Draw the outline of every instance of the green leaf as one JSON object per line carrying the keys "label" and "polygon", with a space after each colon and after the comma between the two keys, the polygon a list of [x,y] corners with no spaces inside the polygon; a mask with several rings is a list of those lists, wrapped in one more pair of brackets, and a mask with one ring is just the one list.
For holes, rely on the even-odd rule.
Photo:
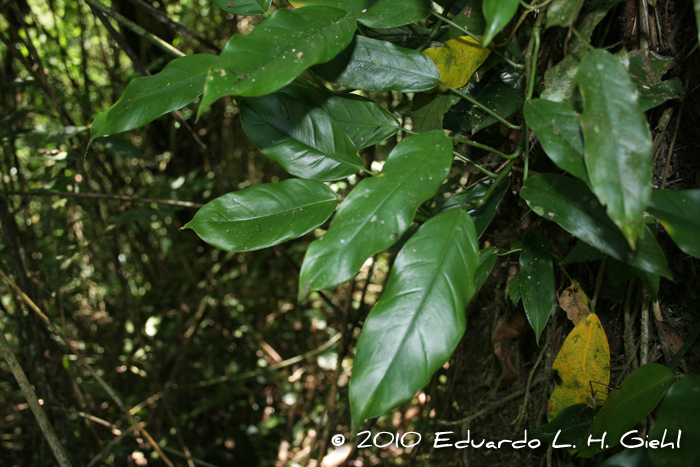
{"label": "green leaf", "polygon": [[312,103],[320,108],[346,132],[358,149],[372,146],[397,133],[401,127],[400,123],[396,117],[379,104],[363,97],[353,94],[341,93],[334,93],[305,84],[299,83],[294,83],[281,91],[300,99]]}
{"label": "green leaf", "polygon": [[648,122],[640,109],[636,91],[627,71],[613,55],[603,50],[596,50],[586,55],[579,66],[578,81],[584,104],[584,111],[580,118],[583,131],[586,166],[592,190],[606,207],[609,216],[621,230],[633,249],[642,231],[642,218],[651,194],[652,160],[652,145]]}
{"label": "green leaf", "polygon": [[700,238],[698,234],[700,230],[700,189],[673,191],[652,190],[651,198],[647,210],[651,214],[662,224],[668,233],[681,250],[694,257],[700,258]]}
{"label": "green leaf", "polygon": [[[482,35],[486,25],[486,21],[483,14],[483,0],[468,0],[462,10],[452,18],[452,22],[460,26],[477,35]],[[446,34],[439,36],[439,41],[444,42],[464,35],[463,31],[451,25],[450,25]]]}
{"label": "green leaf", "polygon": [[488,199],[481,206],[475,207],[475,203],[481,200],[493,183],[490,179],[475,185],[473,188],[456,193],[434,209],[433,216],[448,209],[452,209],[465,205],[465,207],[473,218],[478,238],[481,237],[495,215],[498,207],[503,198],[507,192],[510,185],[509,179],[504,179],[494,190]]}
{"label": "green leaf", "polygon": [[277,162],[288,172],[299,177],[323,181],[342,179],[361,170],[362,162],[352,141],[342,128],[320,109],[281,92],[261,97],[244,99],[240,103],[240,113],[242,126],[251,141],[267,157]]}
{"label": "green leaf", "polygon": [[520,257],[519,290],[528,320],[536,334],[536,339],[538,343],[550,315],[555,296],[555,280],[552,260],[548,250],[547,241],[541,231],[535,231],[527,234],[524,240]]}
{"label": "green leaf", "polygon": [[475,276],[479,263],[478,242],[471,217],[459,208],[445,212],[427,221],[407,243],[398,255],[391,272],[386,290],[367,318],[358,343],[350,386],[350,401],[354,433],[365,419],[378,416],[409,400],[428,383],[433,374],[448,360],[462,337],[466,327],[465,309],[475,293]]}
{"label": "green leaf", "polygon": [[398,240],[411,224],[419,205],[434,196],[449,172],[452,160],[451,143],[442,130],[410,136],[402,141],[389,155],[381,173],[377,176],[364,179],[353,190],[341,205],[327,233],[310,245],[301,268],[299,284],[299,300],[314,290],[331,289],[349,280],[356,275],[362,265],[371,255],[385,250]]}
{"label": "green leaf", "polygon": [[390,43],[361,36],[356,36],[349,46],[329,62],[313,67],[314,71],[324,79],[347,87],[361,89],[367,91],[383,92],[387,91],[414,92],[425,91],[436,87],[440,78],[440,74],[437,68],[430,58],[416,51],[397,46]]}
{"label": "green leaf", "polygon": [[585,444],[585,433],[592,423],[600,408],[592,409],[585,403],[580,403],[568,407],[560,411],[552,421],[535,429],[532,433],[532,437],[538,439],[544,443],[552,443],[556,440],[557,445],[561,446],[566,444],[571,445],[571,449],[577,449],[573,446],[580,447]]}
{"label": "green leaf", "polygon": [[228,42],[217,61],[212,65],[206,80],[200,111],[210,105],[221,97],[228,95],[245,96],[261,96],[277,91],[291,82],[302,72],[312,65],[330,60],[346,47],[352,39],[356,26],[356,21],[352,15],[336,8],[320,7],[311,7],[295,10],[279,9],[248,34],[235,34]]}
{"label": "green leaf", "polygon": [[578,115],[567,106],[543,99],[534,99],[524,105],[524,113],[527,123],[533,130],[540,141],[543,149],[548,156],[558,167],[587,182],[588,178],[584,158],[584,151],[582,134]]}
{"label": "green leaf", "polygon": [[483,45],[487,46],[491,41],[511,20],[517,11],[519,4],[519,0],[483,0],[483,14],[487,24],[483,40]]}
{"label": "green leaf", "polygon": [[475,291],[480,290],[490,274],[498,258],[498,250],[495,246],[480,250],[480,262],[475,277]]}
{"label": "green leaf", "polygon": [[229,13],[245,16],[263,14],[269,10],[272,0],[213,0],[220,8]]}
{"label": "green leaf", "polygon": [[508,293],[509,297],[515,306],[517,306],[521,298],[520,287],[520,277],[521,276],[517,275],[512,278],[508,284]]}
{"label": "green leaf", "polygon": [[602,258],[603,254],[598,250],[587,243],[579,240],[571,251],[560,263],[560,265],[564,265],[572,263],[581,262],[595,261]]}
{"label": "green leaf", "polygon": [[583,446],[579,453],[579,457],[588,458],[607,448],[611,448],[617,445],[624,434],[633,429],[636,424],[653,410],[674,378],[673,372],[666,367],[656,363],[649,363],[636,370],[625,379],[619,389],[610,390],[605,403],[586,434],[586,439],[592,438],[598,440],[604,438],[603,447],[601,447],[601,442],[592,442]]}
{"label": "green leaf", "polygon": [[700,41],[700,0],[694,0],[694,8],[696,19],[696,23],[698,31],[698,38]]}
{"label": "green leaf", "polygon": [[528,178],[520,192],[521,196],[535,213],[558,224],[570,233],[594,247],[618,260],[642,269],[671,279],[672,275],[663,252],[655,239],[644,230],[644,234],[639,240],[636,250],[632,250],[625,238],[607,215],[604,209],[585,183],[574,178],[556,174],[538,174]]}
{"label": "green leaf", "polygon": [[665,442],[677,442],[679,430],[683,433],[679,449],[671,449],[667,447],[663,449],[649,449],[649,456],[656,467],[667,467],[700,465],[700,396],[700,375],[687,374],[670,387],[658,410],[654,426],[649,435],[650,440],[662,440],[665,434]]}
{"label": "green leaf", "polygon": [[649,458],[647,450],[643,448],[637,448],[633,449],[626,449],[621,452],[610,457],[598,467],[654,467]]}
{"label": "green leaf", "polygon": [[210,54],[196,54],[175,59],[168,63],[161,72],[152,76],[134,78],[127,86],[119,100],[106,111],[97,116],[92,125],[91,140],[101,136],[113,134],[131,130],[144,125],[169,112],[180,109],[190,103],[202,93],[206,76],[210,66],[217,60],[217,56]]}
{"label": "green leaf", "polygon": [[[519,78],[523,76],[523,72],[510,70],[493,77],[485,87],[479,91],[475,99],[483,104],[492,111],[504,118],[509,117],[522,107],[525,97],[523,89],[519,85]],[[471,114],[472,134],[474,134],[480,130],[498,122],[496,118],[477,107],[474,107]],[[504,81],[504,78],[508,80],[508,82]]]}
{"label": "green leaf", "polygon": [[680,97],[682,92],[682,85],[679,78],[666,81],[661,80],[662,76],[672,68],[674,57],[663,57],[648,49],[640,50],[629,52],[630,61],[629,66],[630,76],[640,97],[640,107],[643,112],[655,107],[668,100]]}
{"label": "green leaf", "polygon": [[545,73],[545,89],[541,94],[541,98],[562,104],[577,110],[581,110],[581,100],[576,77],[578,71],[579,61],[574,55],[566,55],[558,64],[548,69]]}
{"label": "green leaf", "polygon": [[415,93],[412,104],[411,119],[413,123],[413,131],[419,133],[435,130],[439,130],[443,128],[443,118],[450,108],[460,100],[460,97],[449,93]]}
{"label": "green leaf", "polygon": [[572,25],[585,1],[583,0],[554,0],[547,12],[547,28],[554,26],[568,27]]}
{"label": "green leaf", "polygon": [[319,5],[330,6],[344,10],[353,14],[361,24],[372,28],[391,28],[417,22],[428,17],[431,13],[431,6],[429,0],[403,0],[399,6],[394,0],[290,0],[294,6],[304,6]]}
{"label": "green leaf", "polygon": [[302,236],[325,222],[334,212],[339,200],[335,192],[324,184],[313,180],[289,179],[278,183],[254,186],[241,191],[224,195],[206,204],[184,228],[192,228],[206,243],[223,250],[236,252],[257,250],[271,246]]}

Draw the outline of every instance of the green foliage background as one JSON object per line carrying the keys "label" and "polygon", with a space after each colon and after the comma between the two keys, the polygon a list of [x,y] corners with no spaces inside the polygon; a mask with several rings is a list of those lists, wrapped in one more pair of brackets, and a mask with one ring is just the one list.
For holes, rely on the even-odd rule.
{"label": "green foliage background", "polygon": [[[681,347],[697,338],[698,191],[673,192],[700,186],[697,146],[698,32],[691,2],[656,2],[647,18],[655,21],[641,33],[630,30],[633,3],[556,0],[536,15],[508,0],[380,3],[368,9],[353,1],[280,2],[183,0],[148,2],[140,0],[0,1],[0,130],[1,326],[73,465],[321,465],[337,432],[354,442],[350,429],[424,434],[420,448],[347,449],[335,465],[536,465],[553,456],[553,465],[565,465],[574,459],[563,450],[501,451],[431,449],[432,433],[451,430],[464,438],[468,429],[486,439],[513,439],[544,424],[552,380],[551,363],[572,325],[552,303],[555,286],[564,289],[574,277],[593,296],[611,345],[613,377],[619,381],[645,363],[660,361],[680,373],[698,373],[697,349]],[[55,465],[54,456],[8,366],[1,362],[0,376],[0,465]],[[438,83],[439,70],[419,50],[463,34],[465,26],[499,47],[467,86],[450,94],[425,93]],[[245,243],[237,246],[213,226],[209,236],[196,228],[238,203],[241,212],[272,212],[281,186],[291,187],[290,199],[324,207],[304,223],[263,219]],[[414,264],[428,264],[439,255],[461,259],[436,266],[448,279],[421,292],[433,315],[401,298]],[[397,222],[373,236],[362,230],[354,244],[339,246],[353,223],[342,218],[364,215],[364,187],[383,197],[371,199]],[[697,384],[695,375],[675,383],[658,412],[659,426],[672,426]],[[376,370],[376,359],[393,346],[413,358]],[[397,316],[417,317],[406,341],[393,340]],[[503,341],[498,323],[526,322],[531,323]],[[516,272],[533,255],[545,255],[527,279]],[[645,430],[650,408],[623,421]],[[648,387],[638,385],[611,398],[640,397]],[[578,462],[597,466],[620,448]],[[654,466],[678,461],[653,452]],[[322,166],[305,165],[299,147]],[[469,278],[455,293],[450,277]],[[651,303],[657,304],[665,322],[655,322]],[[688,416],[689,441],[700,435]],[[639,95],[639,106],[630,111],[630,93]],[[567,422],[583,433],[581,426],[581,414]],[[448,20],[429,15],[438,5]],[[32,303],[48,317],[53,329],[35,312]],[[374,386],[377,370],[389,376]],[[303,125],[284,130],[297,116]],[[348,388],[355,361],[355,389]],[[273,60],[258,63],[258,50]],[[323,32],[327,22],[342,32]],[[341,90],[360,88],[362,97]],[[397,198],[393,186],[406,183]],[[442,423],[465,418],[457,427]],[[678,456],[683,463],[698,453]],[[573,259],[576,248],[589,250]]]}

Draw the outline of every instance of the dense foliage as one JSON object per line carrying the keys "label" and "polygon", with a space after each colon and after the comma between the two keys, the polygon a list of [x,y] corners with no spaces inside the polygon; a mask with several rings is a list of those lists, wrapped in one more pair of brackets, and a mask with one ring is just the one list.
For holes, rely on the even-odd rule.
{"label": "dense foliage", "polygon": [[[452,431],[452,442],[469,436],[471,422],[515,399],[514,421],[490,428],[491,439],[519,439],[524,429],[546,446],[527,452],[499,451],[498,458],[532,466],[553,455],[563,465],[575,456],[606,465],[689,465],[700,456],[696,360],[683,361],[698,334],[696,311],[700,249],[698,162],[678,154],[677,137],[689,144],[696,111],[685,105],[694,94],[698,31],[690,14],[672,36],[662,33],[683,10],[681,6],[637,10],[642,26],[636,36],[625,30],[626,5],[617,0],[557,0],[527,5],[511,0],[373,2],[344,0],[153,2],[88,0],[44,5],[11,1],[3,4],[3,170],[1,203],[3,292],[0,324],[10,343],[3,343],[7,377],[0,386],[8,430],[1,440],[12,464],[45,465],[55,456],[60,465],[133,464],[317,465],[489,462],[475,444],[465,451],[434,449],[435,432]],[[635,429],[654,440],[683,429],[681,450],[626,449],[625,434]],[[676,45],[682,39],[695,43],[683,63]],[[366,431],[385,434],[362,449]],[[405,433],[424,439],[410,448]],[[472,379],[460,392],[457,382]]]}

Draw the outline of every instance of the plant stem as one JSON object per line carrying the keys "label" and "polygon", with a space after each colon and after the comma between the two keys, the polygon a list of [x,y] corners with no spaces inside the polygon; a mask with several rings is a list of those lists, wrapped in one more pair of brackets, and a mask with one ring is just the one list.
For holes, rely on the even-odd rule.
{"label": "plant stem", "polygon": [[71,467],[71,464],[57,436],[34,391],[21,366],[17,360],[2,330],[0,330],[0,352],[7,362],[25,397],[58,463],[62,467]]}
{"label": "plant stem", "polygon": [[[522,149],[519,145],[516,149],[513,154],[508,155],[501,152],[495,149],[477,142],[465,138],[459,137],[449,137],[453,140],[459,142],[491,152],[504,158],[509,160],[516,159],[522,153]],[[464,157],[460,155],[461,159]],[[467,162],[474,163],[469,161]],[[488,173],[484,172],[488,175]]]}
{"label": "plant stem", "polygon": [[452,152],[455,156],[472,165],[488,177],[494,178],[494,179],[498,177],[498,175],[494,173],[489,171],[473,161],[467,157],[462,155],[455,151]]}
{"label": "plant stem", "polygon": [[495,118],[500,122],[512,129],[518,130],[522,130],[522,125],[516,125],[509,122],[505,119],[487,107],[483,104],[477,101],[473,98],[464,93],[441,81],[438,82],[453,93],[464,99],[485,111],[487,113]]}
{"label": "plant stem", "polygon": [[474,203],[469,206],[472,209],[477,208],[483,205],[490,197],[495,190],[498,185],[508,176],[512,168],[516,161],[517,160],[513,159],[508,164],[498,175],[496,179],[482,197]]}

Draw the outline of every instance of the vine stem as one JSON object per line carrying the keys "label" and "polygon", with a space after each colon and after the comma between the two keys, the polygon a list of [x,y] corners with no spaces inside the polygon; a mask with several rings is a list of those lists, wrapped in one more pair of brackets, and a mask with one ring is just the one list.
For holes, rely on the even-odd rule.
{"label": "vine stem", "polygon": [[455,141],[467,144],[471,146],[475,147],[491,152],[504,158],[510,160],[515,159],[521,155],[522,149],[519,145],[513,154],[508,155],[501,152],[495,149],[477,142],[465,138],[459,137],[449,137]]}
{"label": "vine stem", "polygon": [[484,105],[473,98],[464,93],[441,81],[439,81],[439,85],[440,84],[451,91],[453,93],[464,99],[483,110],[511,129],[518,130],[522,130],[522,125],[516,125],[509,122],[505,119]]}
{"label": "vine stem", "polygon": [[58,438],[29,381],[21,366],[17,360],[8,342],[5,337],[4,332],[0,330],[0,352],[7,362],[25,397],[58,463],[62,467],[71,467],[72,465]]}
{"label": "vine stem", "polygon": [[488,177],[496,179],[498,176],[497,174],[489,171],[473,161],[467,157],[460,154],[456,151],[452,151],[455,156],[472,165]]}
{"label": "vine stem", "polygon": [[498,175],[498,176],[483,196],[477,201],[470,206],[470,208],[477,208],[483,205],[489,199],[496,188],[509,174],[513,166],[517,162],[513,158],[508,164]]}

